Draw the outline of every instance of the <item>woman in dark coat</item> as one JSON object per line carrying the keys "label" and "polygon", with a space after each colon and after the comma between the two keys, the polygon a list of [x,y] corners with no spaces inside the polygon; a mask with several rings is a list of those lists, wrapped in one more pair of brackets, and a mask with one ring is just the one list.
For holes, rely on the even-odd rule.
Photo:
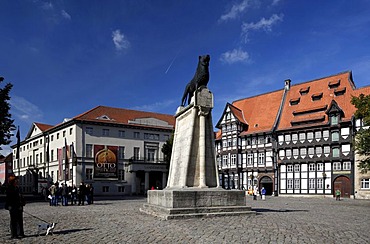
{"label": "woman in dark coat", "polygon": [[6,201],[5,205],[7,210],[8,208],[10,215],[11,237],[12,238],[20,238],[25,237],[24,233],[23,224],[23,207],[25,204],[23,197],[20,193],[19,191],[18,184],[18,179],[14,176],[10,176],[8,181],[9,185],[6,191]]}

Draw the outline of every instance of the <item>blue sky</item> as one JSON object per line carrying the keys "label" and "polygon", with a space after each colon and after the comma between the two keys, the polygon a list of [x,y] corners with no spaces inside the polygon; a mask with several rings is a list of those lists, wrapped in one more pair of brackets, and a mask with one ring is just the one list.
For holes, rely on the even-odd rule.
{"label": "blue sky", "polygon": [[[215,100],[213,115],[214,123],[218,120],[227,102],[284,88],[284,80],[289,78],[295,84],[351,70],[357,87],[370,85],[370,1],[364,0],[349,1],[341,0],[314,1],[274,0],[175,0],[128,0],[124,1],[64,0],[49,1],[39,0],[0,0],[0,75],[5,77],[5,82],[11,82],[14,86],[11,92],[11,113],[16,125],[21,127],[21,139],[25,137],[33,121],[53,125],[100,105],[174,114],[181,101],[184,88],[194,75],[199,55],[207,54],[211,55],[209,89],[213,92]],[[3,147],[2,154],[6,154],[10,147]]]}

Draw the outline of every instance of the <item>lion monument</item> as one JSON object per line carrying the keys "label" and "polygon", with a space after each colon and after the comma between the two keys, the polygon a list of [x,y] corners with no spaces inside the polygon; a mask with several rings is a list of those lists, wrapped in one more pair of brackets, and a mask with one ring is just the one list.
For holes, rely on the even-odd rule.
{"label": "lion monument", "polygon": [[191,81],[187,84],[182,98],[182,102],[181,105],[185,107],[186,101],[187,97],[188,99],[188,105],[189,105],[193,96],[195,91],[200,87],[203,86],[207,86],[209,79],[210,75],[209,74],[209,68],[210,56],[208,55],[202,55],[204,56],[199,56],[199,59],[197,68],[194,76]]}

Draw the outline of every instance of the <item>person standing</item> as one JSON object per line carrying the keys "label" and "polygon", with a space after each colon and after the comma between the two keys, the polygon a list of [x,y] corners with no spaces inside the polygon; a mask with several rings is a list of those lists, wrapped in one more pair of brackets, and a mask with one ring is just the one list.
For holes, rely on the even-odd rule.
{"label": "person standing", "polygon": [[10,176],[8,181],[9,185],[6,191],[6,197],[5,208],[9,210],[10,216],[11,237],[12,239],[17,238],[21,238],[25,237],[24,233],[23,224],[23,206],[25,206],[25,202],[23,196],[20,194],[18,184],[18,179],[14,176]]}
{"label": "person standing", "polygon": [[79,202],[78,205],[82,205],[80,204],[84,205],[85,198],[86,188],[84,183],[82,182],[81,181],[78,191]]}
{"label": "person standing", "polygon": [[71,191],[71,204],[73,205],[77,203],[77,187],[74,185]]}
{"label": "person standing", "polygon": [[264,200],[265,200],[266,190],[264,187],[262,187],[261,192],[261,199]]}
{"label": "person standing", "polygon": [[340,189],[338,189],[335,191],[336,199],[337,200],[341,201],[340,200],[341,193]]}
{"label": "person standing", "polygon": [[51,196],[50,202],[50,206],[56,206],[56,193],[57,189],[55,184],[52,184],[50,188],[49,187],[49,191]]}
{"label": "person standing", "polygon": [[63,206],[68,206],[68,189],[67,185],[62,183],[61,187],[62,203]]}

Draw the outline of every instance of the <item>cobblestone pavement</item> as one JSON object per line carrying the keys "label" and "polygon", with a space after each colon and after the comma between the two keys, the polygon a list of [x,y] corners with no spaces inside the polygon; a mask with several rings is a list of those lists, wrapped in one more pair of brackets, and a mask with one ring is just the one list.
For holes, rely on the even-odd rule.
{"label": "cobblestone pavement", "polygon": [[8,211],[0,208],[0,243],[144,243],[370,243],[370,201],[364,200],[345,199],[340,201],[330,198],[306,198],[268,197],[265,202],[261,200],[253,201],[249,196],[246,203],[259,213],[253,216],[232,216],[195,219],[173,220],[164,221],[142,213],[138,210],[147,199],[130,198],[119,200],[103,200],[97,201],[92,205],[62,207],[64,206],[51,207],[45,202],[30,203],[26,205],[25,211],[50,222],[58,222],[53,236],[37,236],[37,224],[42,222],[24,213],[25,238],[18,240],[10,240]]}

